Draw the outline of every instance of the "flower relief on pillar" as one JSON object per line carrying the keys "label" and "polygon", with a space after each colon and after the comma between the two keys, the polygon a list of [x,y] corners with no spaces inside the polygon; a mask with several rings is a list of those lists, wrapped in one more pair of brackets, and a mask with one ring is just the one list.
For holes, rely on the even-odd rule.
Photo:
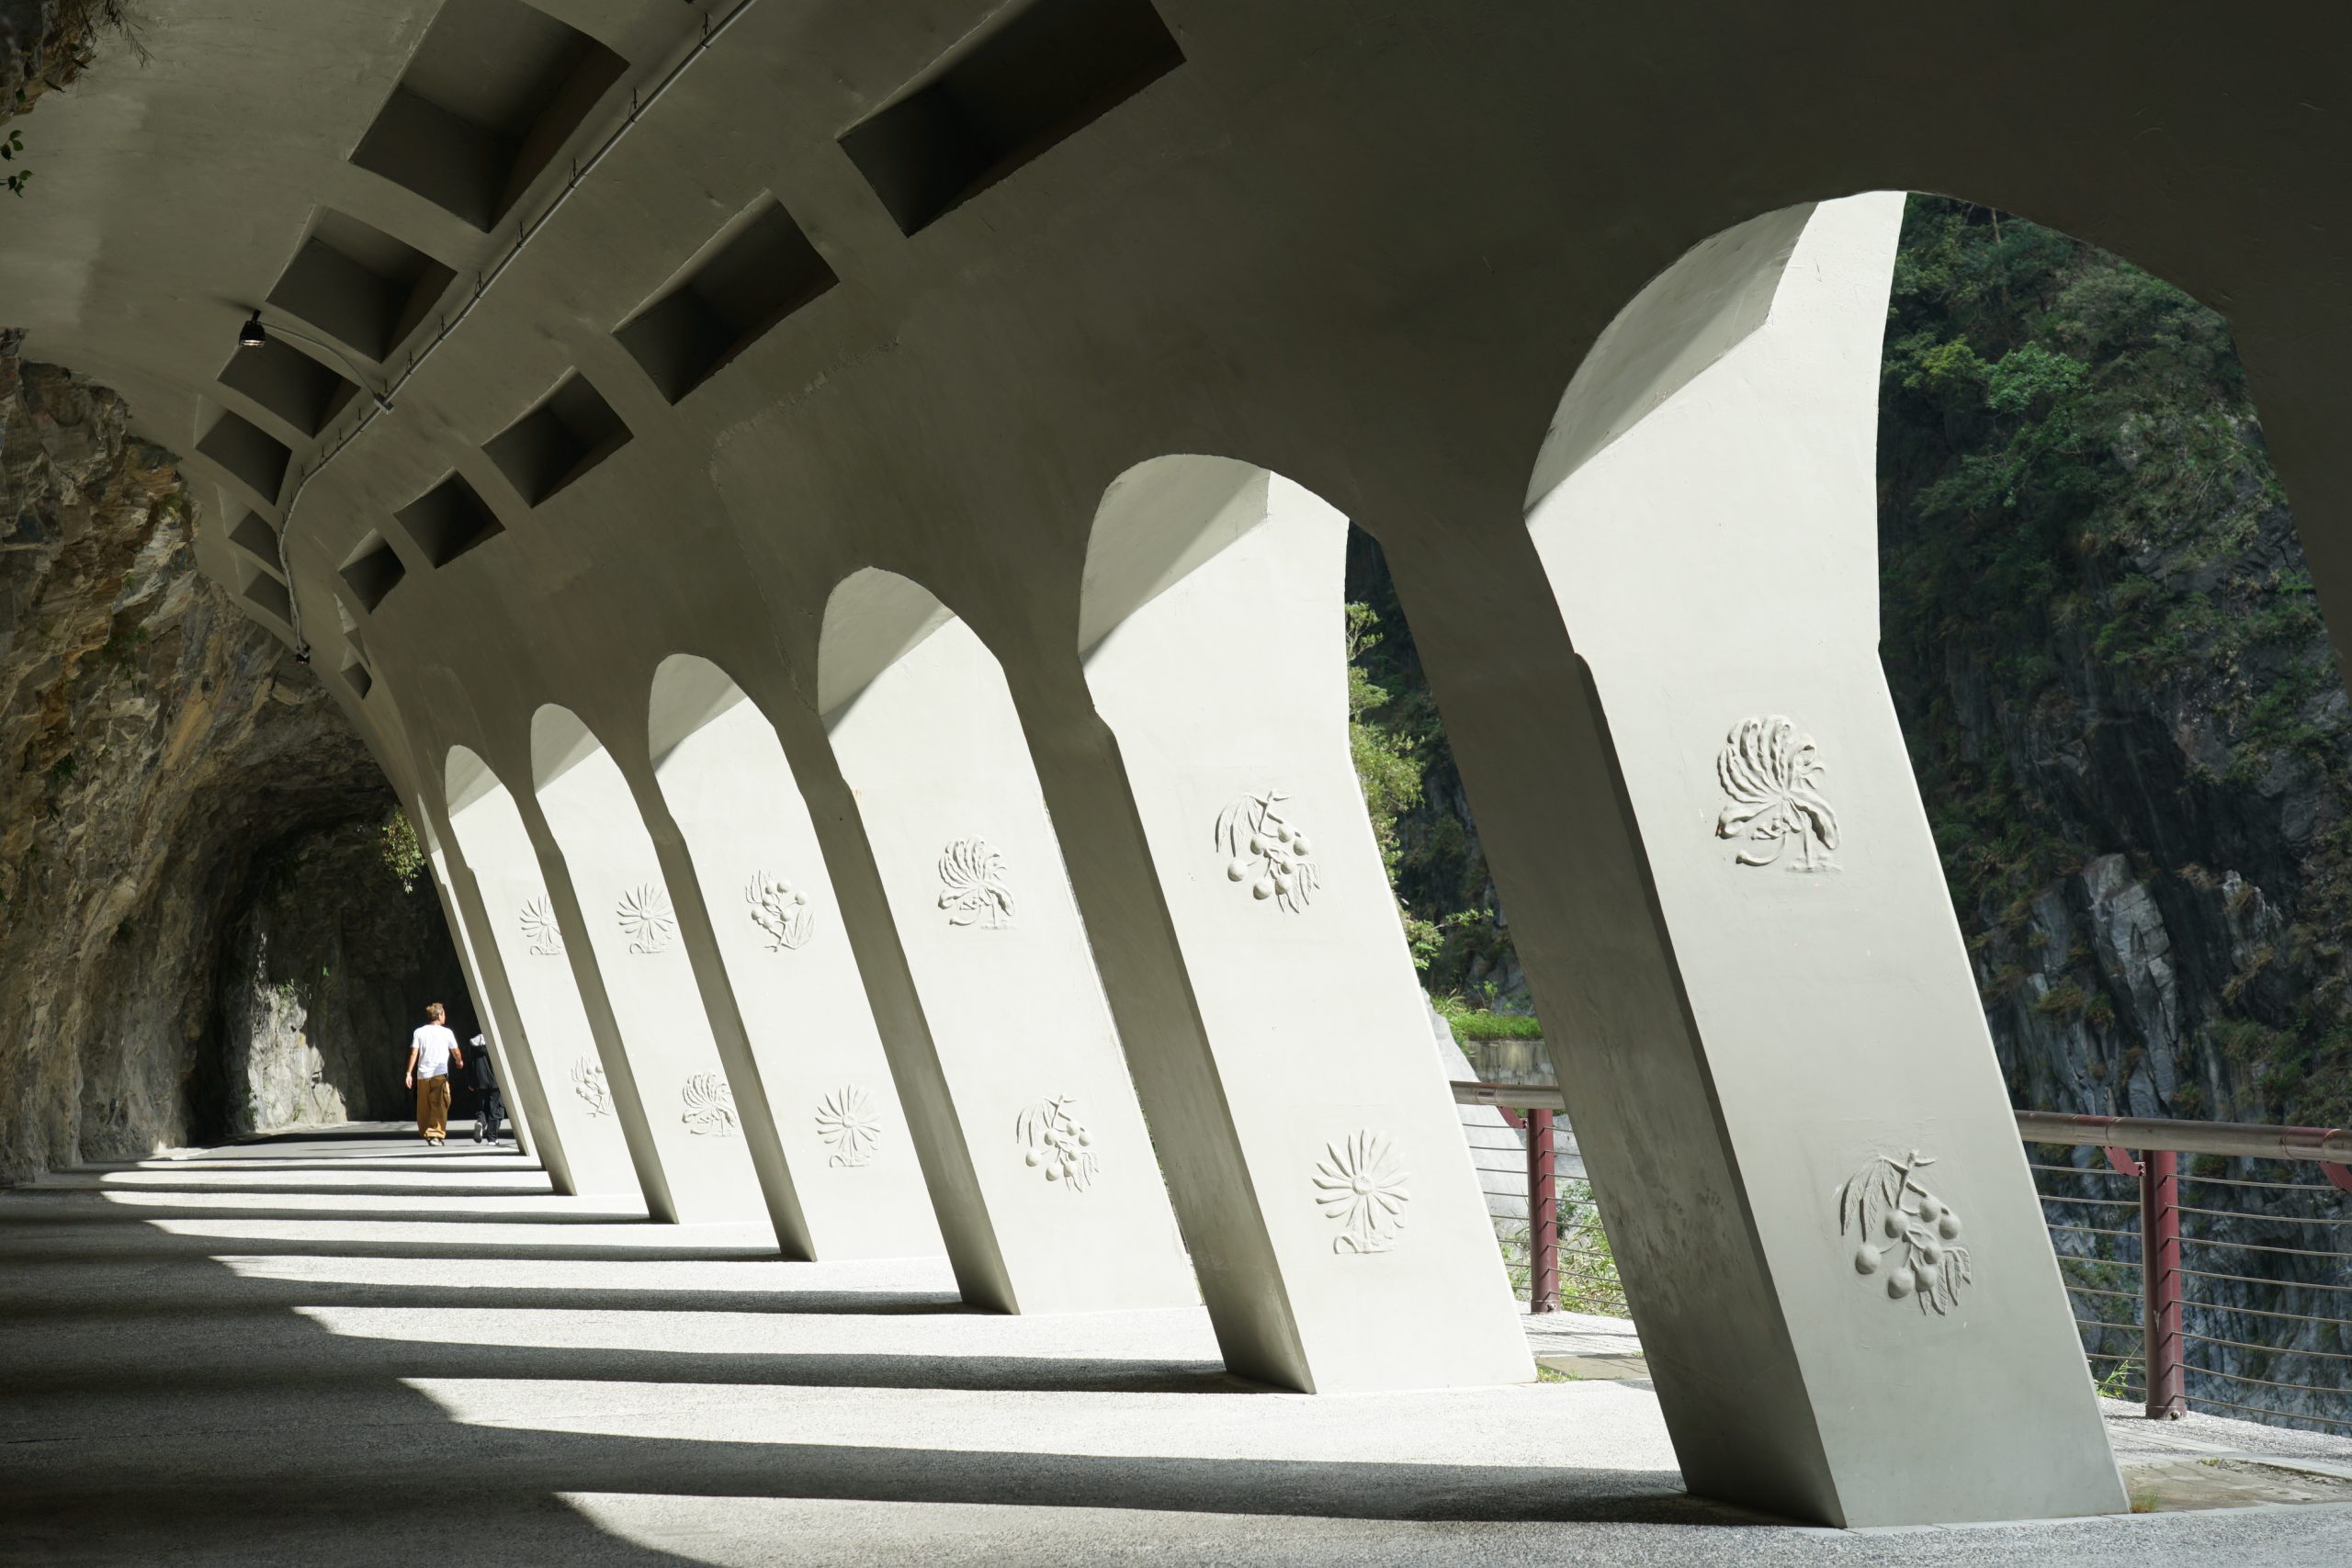
{"label": "flower relief on pillar", "polygon": [[571,1075],[574,1093],[586,1104],[590,1117],[610,1116],[612,1111],[609,1086],[605,1069],[601,1064],[582,1058],[574,1060]]}
{"label": "flower relief on pillar", "polygon": [[1076,1096],[1060,1095],[1035,1101],[1021,1111],[1016,1121],[1016,1140],[1027,1167],[1041,1168],[1046,1182],[1058,1184],[1067,1191],[1085,1191],[1098,1169],[1097,1157],[1091,1150],[1091,1133],[1076,1119],[1073,1109]]}
{"label": "flower relief on pillar", "polygon": [[1261,793],[1246,795],[1223,808],[1216,823],[1215,842],[1227,859],[1226,874],[1229,881],[1249,886],[1253,899],[1272,900],[1281,910],[1304,913],[1320,880],[1306,834],[1290,820],[1282,805],[1291,797],[1278,789],[1270,788]]}
{"label": "flower relief on pillar", "polygon": [[762,871],[754,873],[744,893],[750,919],[762,933],[767,951],[774,953],[798,950],[811,941],[816,931],[817,912],[805,895],[785,879]]}
{"label": "flower relief on pillar", "polygon": [[872,1096],[865,1088],[853,1082],[823,1098],[814,1118],[819,1136],[830,1151],[829,1167],[850,1168],[862,1168],[870,1164],[877,1149],[881,1130],[880,1114]]}
{"label": "flower relief on pillar", "polygon": [[[1839,839],[1837,815],[1820,789],[1825,770],[1813,738],[1801,734],[1789,717],[1773,715],[1742,719],[1730,728],[1716,761],[1716,777],[1728,802],[1718,816],[1715,836],[1737,843],[1736,863],[1760,867],[1781,862],[1789,870],[1806,873],[1838,870],[1834,856]],[[1793,844],[1795,854],[1783,860]]]}
{"label": "flower relief on pillar", "polygon": [[738,1127],[738,1112],[729,1084],[717,1073],[705,1073],[689,1076],[681,1086],[682,1122],[694,1134],[722,1137],[735,1136]]}
{"label": "flower relief on pillar", "polygon": [[675,941],[679,931],[674,909],[664,888],[648,883],[625,892],[616,904],[616,916],[630,953],[657,954],[666,951]]}
{"label": "flower relief on pillar", "polygon": [[518,923],[528,952],[535,956],[556,957],[564,955],[564,945],[560,930],[548,897],[543,895],[526,899],[518,911]]}
{"label": "flower relief on pillar", "polygon": [[974,838],[951,841],[940,857],[937,867],[941,888],[937,902],[953,927],[979,926],[989,930],[1010,929],[1013,924],[1014,906],[1006,863],[1001,854],[983,839]]}
{"label": "flower relief on pillar", "polygon": [[1333,1252],[1344,1255],[1369,1255],[1395,1250],[1407,1222],[1410,1172],[1405,1168],[1391,1135],[1384,1131],[1359,1129],[1344,1138],[1329,1143],[1311,1180],[1324,1218],[1340,1227],[1331,1245]]}
{"label": "flower relief on pillar", "polygon": [[1969,1250],[1957,1243],[1962,1228],[1958,1213],[1923,1185],[1918,1173],[1936,1160],[1913,1149],[1903,1160],[1878,1155],[1839,1190],[1840,1235],[1859,1239],[1851,1262],[1858,1275],[1883,1279],[1886,1296],[1895,1302],[1916,1297],[1922,1313],[1948,1314],[1964,1285],[1973,1282]]}

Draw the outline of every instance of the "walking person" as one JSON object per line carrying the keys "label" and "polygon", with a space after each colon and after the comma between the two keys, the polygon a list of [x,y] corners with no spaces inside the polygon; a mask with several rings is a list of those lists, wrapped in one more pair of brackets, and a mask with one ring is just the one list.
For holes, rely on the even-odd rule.
{"label": "walking person", "polygon": [[484,1034],[476,1034],[470,1043],[476,1053],[473,1063],[474,1085],[480,1096],[475,1126],[475,1142],[503,1144],[505,1114],[502,1090]]}
{"label": "walking person", "polygon": [[429,1021],[413,1031],[406,1082],[415,1091],[418,1132],[427,1144],[437,1146],[446,1142],[446,1124],[450,1103],[449,1070],[452,1065],[463,1066],[463,1057],[453,1032],[446,1027],[446,1008],[435,1001],[425,1008]]}

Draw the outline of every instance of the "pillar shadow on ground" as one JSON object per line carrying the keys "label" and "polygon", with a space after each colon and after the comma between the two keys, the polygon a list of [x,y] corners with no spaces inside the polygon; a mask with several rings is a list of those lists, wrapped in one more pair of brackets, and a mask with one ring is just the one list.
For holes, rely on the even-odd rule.
{"label": "pillar shadow on ground", "polygon": [[[750,1440],[729,1415],[729,1389],[912,1391],[996,1397],[1265,1393],[1208,1359],[831,1350],[783,1353],[657,1348],[679,1313],[761,1313],[767,1321],[974,1316],[937,1292],[659,1290],[435,1282],[435,1268],[493,1272],[564,1259],[661,1260],[706,1269],[778,1261],[769,1250],[697,1247],[673,1227],[613,1224],[597,1243],[534,1247],[479,1224],[484,1240],[334,1240],[310,1231],[355,1228],[331,1210],[301,1211],[296,1226],[209,1201],[158,1213],[76,1185],[0,1195],[0,1312],[10,1324],[11,1380],[1,1395],[0,1563],[327,1563],[421,1559],[643,1565],[705,1561],[641,1546],[606,1532],[567,1500],[583,1495],[1253,1516],[1299,1520],[1737,1522],[1740,1517],[1686,1497],[1673,1471],[1060,1452],[925,1442]],[[566,1384],[669,1390],[711,1417],[692,1436],[544,1429],[521,1390]],[[480,1343],[468,1316],[509,1308],[631,1316],[653,1348]],[[416,1265],[419,1281],[322,1280],[241,1271],[273,1257],[334,1268],[343,1259]],[[506,1425],[455,1416],[429,1388],[513,1405]],[[387,1337],[324,1323],[337,1308],[383,1310]],[[526,1214],[511,1229],[581,1232],[554,1214]],[[272,1171],[272,1183],[334,1197],[337,1190]],[[420,1197],[420,1224],[462,1198]],[[625,1238],[640,1230],[673,1239],[650,1247]]]}

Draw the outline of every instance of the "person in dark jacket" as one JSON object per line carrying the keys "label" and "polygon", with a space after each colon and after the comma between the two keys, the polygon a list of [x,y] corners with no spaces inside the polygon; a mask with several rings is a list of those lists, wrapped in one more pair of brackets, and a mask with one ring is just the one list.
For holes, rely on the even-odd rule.
{"label": "person in dark jacket", "polygon": [[496,1077],[496,1070],[483,1035],[478,1034],[472,1039],[474,1084],[479,1095],[479,1106],[475,1124],[475,1142],[503,1143],[505,1111],[501,1087]]}

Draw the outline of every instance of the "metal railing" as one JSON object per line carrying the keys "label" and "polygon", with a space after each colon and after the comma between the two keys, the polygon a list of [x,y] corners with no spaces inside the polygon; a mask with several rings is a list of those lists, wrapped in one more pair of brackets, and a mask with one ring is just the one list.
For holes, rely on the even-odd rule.
{"label": "metal railing", "polygon": [[1555,1085],[1456,1083],[1453,1085],[1458,1103],[1492,1106],[1518,1134],[1523,1145],[1528,1217],[1524,1229],[1507,1221],[1498,1225],[1498,1239],[1515,1283],[1523,1288],[1532,1312],[1541,1314],[1565,1309],[1611,1316],[1626,1316],[1625,1300],[1589,1179],[1561,1171],[1558,1163],[1566,1123],[1555,1119],[1564,1103]]}
{"label": "metal railing", "polygon": [[[2017,1120],[2045,1207],[2063,1277],[2101,1392],[2141,1399],[2150,1418],[2175,1418],[2192,1409],[2352,1433],[2352,1130],[2018,1112]],[[2054,1164],[2030,1157],[2033,1146],[2085,1150],[2085,1163]],[[2199,1156],[2188,1172],[2179,1168],[2182,1154]]]}
{"label": "metal railing", "polygon": [[[2352,1433],[2352,1131],[2023,1112],[2016,1117],[2048,1216],[2053,1247],[2092,1371],[2104,1393],[2142,1399],[2151,1417],[2174,1418],[2192,1409]],[[1623,1315],[1625,1306],[1589,1181],[1555,1171],[1563,1098],[1557,1086],[1454,1082],[1457,1103],[1495,1107],[1523,1137],[1528,1199],[1526,1236],[1500,1235],[1515,1277],[1522,1269],[1532,1312],[1574,1309]],[[2034,1145],[2084,1150],[2085,1163],[2054,1164],[2030,1157]],[[2198,1156],[2184,1172],[2180,1156]]]}

